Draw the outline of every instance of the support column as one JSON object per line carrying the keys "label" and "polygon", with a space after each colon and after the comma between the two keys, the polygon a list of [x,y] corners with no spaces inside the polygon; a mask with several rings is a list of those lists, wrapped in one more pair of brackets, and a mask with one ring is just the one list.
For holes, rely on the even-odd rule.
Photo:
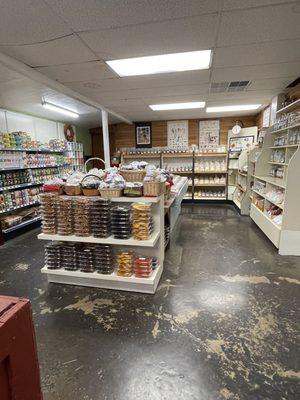
{"label": "support column", "polygon": [[109,138],[108,119],[108,115],[107,111],[102,110],[101,112],[102,114],[102,126],[103,140],[104,158],[105,164],[105,168],[109,168],[110,166],[110,149]]}

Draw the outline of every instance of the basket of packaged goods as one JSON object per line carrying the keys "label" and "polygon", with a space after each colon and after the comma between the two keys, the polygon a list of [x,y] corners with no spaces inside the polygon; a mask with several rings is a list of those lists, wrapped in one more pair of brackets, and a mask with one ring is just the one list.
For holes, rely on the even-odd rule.
{"label": "basket of packaged goods", "polygon": [[130,182],[142,182],[146,174],[144,170],[128,170],[120,169],[120,174],[124,177],[125,181]]}
{"label": "basket of packaged goods", "polygon": [[112,167],[107,169],[105,175],[99,185],[99,190],[101,197],[108,199],[111,198],[121,197],[123,193],[123,189],[125,188],[125,181],[123,177],[123,176],[118,173],[118,169],[116,167]]}
{"label": "basket of packaged goods", "polygon": [[88,174],[82,179],[81,183],[81,187],[84,195],[87,196],[99,196],[99,186],[101,179],[99,176],[92,174]]}
{"label": "basket of packaged goods", "polygon": [[79,171],[75,171],[68,177],[64,185],[63,184],[63,189],[66,195],[71,196],[75,196],[82,195],[82,193],[81,182],[84,176],[84,174],[83,173]]}
{"label": "basket of packaged goods", "polygon": [[160,195],[165,193],[165,186],[166,188],[165,182],[160,182],[144,181],[143,186],[144,197],[155,197],[160,196]]}
{"label": "basket of packaged goods", "polygon": [[141,161],[142,162],[135,161],[127,165],[123,165],[118,172],[122,175],[126,182],[143,182],[143,180],[146,174],[145,167],[147,166],[147,162]]}
{"label": "basket of packaged goods", "polygon": [[[153,165],[148,165],[146,168],[146,175],[143,181],[143,186],[144,196],[152,197],[159,196],[166,193],[166,190],[170,190],[173,183],[172,181],[172,177],[168,171],[163,169],[157,168]],[[166,196],[169,196],[168,192]],[[168,185],[168,189],[167,188]]]}
{"label": "basket of packaged goods", "polygon": [[126,182],[126,185],[124,191],[124,196],[129,197],[139,197],[143,196],[143,183],[139,182]]}

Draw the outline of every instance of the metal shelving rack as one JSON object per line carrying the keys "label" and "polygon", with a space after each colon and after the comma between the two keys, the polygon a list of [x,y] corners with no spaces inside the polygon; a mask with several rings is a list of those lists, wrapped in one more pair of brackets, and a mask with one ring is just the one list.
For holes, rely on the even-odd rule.
{"label": "metal shelving rack", "polygon": [[46,265],[41,269],[42,273],[46,274],[49,282],[112,289],[153,294],[156,290],[158,284],[163,270],[165,248],[164,237],[164,195],[151,198],[133,198],[123,197],[110,199],[115,203],[130,203],[144,201],[152,203],[152,212],[154,223],[154,231],[149,240],[141,241],[135,240],[131,238],[127,240],[116,239],[112,236],[107,238],[96,238],[92,236],[88,237],[68,236],[39,234],[38,238],[42,240],[62,241],[88,243],[111,244],[117,249],[129,247],[142,255],[147,256],[157,257],[159,261],[159,265],[149,278],[123,277],[119,276],[115,273],[108,275],[100,274],[96,272],[92,273],[87,273],[78,271],[54,270],[48,269]]}
{"label": "metal shelving rack", "polygon": [[[23,228],[28,225],[36,223],[40,221],[40,217],[35,217],[31,219],[20,223],[11,227],[2,229],[0,224],[0,242],[3,243],[5,235],[12,232]],[[31,149],[33,148],[15,149],[1,148],[0,152],[7,152],[30,153],[53,154],[59,154],[63,155],[64,151],[45,149]],[[4,172],[24,170],[28,170],[50,168],[57,168],[57,173],[67,164],[59,165],[42,165],[30,166],[26,166],[2,168],[1,167],[0,172]],[[41,186],[43,182],[32,181],[21,184],[0,187],[0,194],[7,191],[11,191],[24,189],[28,188]],[[37,200],[20,206],[13,207],[0,211],[0,218],[5,215],[33,206],[36,206],[40,204]]]}

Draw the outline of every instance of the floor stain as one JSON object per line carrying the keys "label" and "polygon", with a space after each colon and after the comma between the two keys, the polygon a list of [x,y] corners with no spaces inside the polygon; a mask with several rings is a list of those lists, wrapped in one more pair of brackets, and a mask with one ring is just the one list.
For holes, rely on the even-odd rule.
{"label": "floor stain", "polygon": [[29,267],[29,264],[23,263],[18,263],[14,266],[14,270],[17,271],[27,271]]}
{"label": "floor stain", "polygon": [[285,281],[289,283],[298,284],[298,285],[300,284],[300,280],[292,278],[286,277],[281,277],[281,275],[278,279],[282,281]]}
{"label": "floor stain", "polygon": [[271,283],[269,279],[267,277],[263,276],[243,276],[239,275],[231,276],[222,276],[221,274],[220,278],[227,282],[228,282],[236,283],[243,282],[254,284],[269,284]]}

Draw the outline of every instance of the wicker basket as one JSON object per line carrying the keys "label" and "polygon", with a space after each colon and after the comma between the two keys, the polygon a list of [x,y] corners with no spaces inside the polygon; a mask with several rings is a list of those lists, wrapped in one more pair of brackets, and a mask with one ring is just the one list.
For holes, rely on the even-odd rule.
{"label": "wicker basket", "polygon": [[120,175],[122,175],[126,182],[143,182],[143,180],[146,174],[146,171],[144,170],[119,170]]}
{"label": "wicker basket", "polygon": [[84,195],[87,196],[99,196],[99,192],[98,188],[86,188],[82,186],[83,181],[87,178],[92,176],[99,179],[99,181],[101,180],[97,175],[89,174],[82,179],[81,183],[81,187]]}
{"label": "wicker basket", "polygon": [[99,190],[101,197],[109,199],[110,198],[122,197],[123,189],[115,188],[101,188],[103,189],[99,189]]}
{"label": "wicker basket", "polygon": [[149,197],[154,197],[159,196],[164,193],[165,193],[165,186],[166,188],[165,182],[144,182],[143,187],[144,196]]}
{"label": "wicker basket", "polygon": [[80,185],[64,185],[63,189],[66,195],[71,196],[83,195],[82,194],[82,190]]}

